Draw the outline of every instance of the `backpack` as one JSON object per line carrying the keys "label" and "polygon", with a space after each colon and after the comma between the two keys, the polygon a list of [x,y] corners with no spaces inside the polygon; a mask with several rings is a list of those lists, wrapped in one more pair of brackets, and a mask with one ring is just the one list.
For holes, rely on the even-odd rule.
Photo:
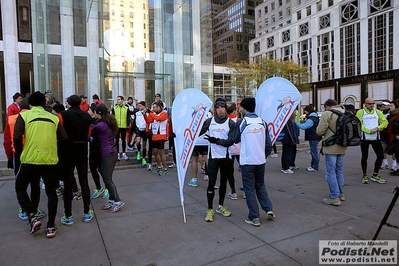
{"label": "backpack", "polygon": [[361,128],[361,122],[356,115],[352,114],[350,111],[346,111],[343,113],[337,110],[331,109],[330,111],[338,116],[336,125],[336,129],[335,133],[329,126],[329,128],[334,134],[333,136],[323,141],[323,146],[330,146],[336,144],[343,146],[356,146],[360,145],[362,133]]}

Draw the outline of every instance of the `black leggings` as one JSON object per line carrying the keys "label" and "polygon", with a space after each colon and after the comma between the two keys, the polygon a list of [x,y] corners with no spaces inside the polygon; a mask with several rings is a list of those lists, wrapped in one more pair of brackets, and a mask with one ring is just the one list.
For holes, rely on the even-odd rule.
{"label": "black leggings", "polygon": [[[15,187],[19,204],[20,204],[29,217],[30,221],[32,214],[36,214],[38,206],[40,199],[40,190],[34,189],[39,187],[40,179],[41,175],[45,184],[45,189],[48,199],[48,219],[47,228],[54,227],[54,224],[57,211],[58,201],[58,197],[56,193],[56,189],[58,186],[58,179],[54,175],[57,169],[55,165],[41,165],[21,164],[20,169],[17,175],[16,180]],[[31,198],[30,199],[27,192],[27,188],[29,184],[32,186]]]}
{"label": "black leggings", "polygon": [[119,154],[119,137],[121,138],[122,144],[122,152],[125,153],[126,149],[126,135],[127,129],[125,128],[119,128],[115,138],[116,140],[116,146]]}
{"label": "black leggings", "polygon": [[101,161],[101,156],[99,153],[100,153],[98,150],[98,153],[95,153],[90,152],[89,157],[89,165],[91,174],[97,190],[100,190],[101,188],[100,177],[98,171],[100,171]]}
{"label": "black leggings", "polygon": [[369,145],[371,145],[377,157],[374,164],[374,169],[373,173],[378,174],[381,165],[384,158],[383,153],[383,148],[381,143],[380,140],[362,140],[361,143],[361,151],[362,155],[361,160],[361,165],[363,173],[365,176],[367,173],[367,164],[369,148]]}
{"label": "black leggings", "polygon": [[116,202],[121,201],[121,200],[118,194],[117,189],[113,181],[112,177],[117,159],[117,155],[113,155],[113,156],[102,157],[101,163],[101,167],[100,172],[106,187],[108,189],[109,193],[109,198],[110,200],[114,200]]}
{"label": "black leggings", "polygon": [[213,200],[215,195],[214,191],[214,187],[216,183],[218,171],[220,168],[220,175],[221,181],[220,179],[219,194],[219,205],[223,205],[226,193],[226,186],[228,178],[232,175],[231,170],[232,169],[231,165],[233,164],[233,160],[229,159],[208,159],[208,173],[209,179],[207,191],[208,209],[213,209]]}

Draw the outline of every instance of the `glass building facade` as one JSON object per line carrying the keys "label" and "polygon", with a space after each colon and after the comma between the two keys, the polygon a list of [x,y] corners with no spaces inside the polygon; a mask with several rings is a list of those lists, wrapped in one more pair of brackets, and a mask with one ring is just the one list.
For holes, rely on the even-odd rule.
{"label": "glass building facade", "polygon": [[[4,114],[7,106],[12,102],[12,95],[18,91],[24,94],[35,91],[52,91],[55,97],[61,102],[71,94],[87,95],[90,102],[92,94],[98,94],[108,106],[113,105],[117,95],[130,96],[139,101],[144,100],[148,103],[152,102],[156,93],[161,93],[163,100],[170,106],[175,96],[185,88],[196,88],[213,97],[212,32],[211,1],[175,0],[110,0],[92,1],[70,0],[20,0],[12,1],[0,0],[1,15],[0,66],[1,107]],[[11,29],[4,27],[7,20],[7,25],[12,24]],[[15,72],[16,78],[7,74]]]}

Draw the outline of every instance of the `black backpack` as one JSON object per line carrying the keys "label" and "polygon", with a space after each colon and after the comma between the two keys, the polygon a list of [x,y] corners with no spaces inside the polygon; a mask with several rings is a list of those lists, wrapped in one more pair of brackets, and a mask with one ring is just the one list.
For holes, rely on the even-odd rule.
{"label": "black backpack", "polygon": [[336,131],[334,132],[329,126],[329,128],[335,135],[323,141],[323,146],[330,146],[336,144],[343,146],[356,146],[360,145],[362,133],[361,128],[361,122],[358,117],[349,111],[341,112],[333,109],[329,110],[334,114],[338,115],[336,126]]}

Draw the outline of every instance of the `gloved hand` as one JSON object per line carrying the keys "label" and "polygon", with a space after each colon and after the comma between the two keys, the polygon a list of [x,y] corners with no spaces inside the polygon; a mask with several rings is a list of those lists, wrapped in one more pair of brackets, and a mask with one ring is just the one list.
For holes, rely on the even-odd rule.
{"label": "gloved hand", "polygon": [[144,112],[149,113],[152,111],[150,109],[145,109],[147,110]]}
{"label": "gloved hand", "polygon": [[13,169],[13,159],[9,159],[11,160],[8,160],[7,164],[7,168],[12,169]]}
{"label": "gloved hand", "polygon": [[211,143],[218,143],[216,142],[220,139],[214,137],[208,136],[210,135],[205,135],[205,138],[203,138],[207,140]]}

